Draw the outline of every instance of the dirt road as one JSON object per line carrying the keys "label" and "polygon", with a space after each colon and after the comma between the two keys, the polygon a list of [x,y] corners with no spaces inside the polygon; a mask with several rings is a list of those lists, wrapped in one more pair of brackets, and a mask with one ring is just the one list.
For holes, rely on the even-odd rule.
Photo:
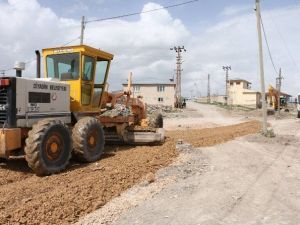
{"label": "dirt road", "polygon": [[[299,149],[300,123],[297,119],[279,120],[271,119],[271,123],[277,135],[274,139],[265,138],[260,135],[253,135],[239,138],[232,141],[211,147],[199,147],[197,140],[187,133],[181,135],[175,131],[175,136],[190,141],[197,148],[187,144],[179,145],[180,153],[178,160],[170,166],[158,172],[156,181],[149,185],[138,185],[123,194],[102,208],[83,219],[79,224],[100,224],[123,225],[133,224],[154,225],[160,224],[185,225],[194,225],[199,224],[203,225],[270,224],[284,224],[299,225],[300,217],[300,153]],[[209,110],[210,106],[205,106],[205,110]],[[223,120],[227,120],[227,116],[223,116]]]}
{"label": "dirt road", "polygon": [[188,101],[187,105],[187,109],[185,109],[183,113],[172,114],[170,117],[165,118],[164,128],[168,130],[174,130],[190,128],[200,129],[201,128],[209,128],[213,127],[230,125],[239,123],[247,121],[243,115],[239,115],[235,116],[231,114],[225,110],[212,105],[200,104],[193,102]]}
{"label": "dirt road", "polygon": [[[176,151],[175,144],[179,137],[183,137],[186,131],[182,130],[181,132],[169,133],[166,142],[160,146],[130,147],[132,146],[114,147],[107,147],[107,151],[101,160],[95,163],[85,165],[73,163],[66,172],[56,175],[45,177],[38,177],[31,173],[24,160],[4,161],[0,163],[0,207],[1,211],[0,216],[0,224],[67,224],[75,222],[80,218],[97,209],[102,208],[106,203],[120,195],[122,192],[143,181],[147,184],[151,183],[156,180],[155,174],[158,170],[167,166],[173,162],[178,155],[178,151]],[[224,142],[232,139],[238,136],[256,132],[260,129],[255,122],[235,126],[231,126],[223,128],[213,128],[202,132],[202,135],[206,134],[206,138],[203,142],[195,144],[202,146],[207,146]],[[190,137],[196,140],[201,131],[193,130]],[[233,129],[237,129],[241,132],[234,134]],[[221,133],[226,138],[220,138]]]}

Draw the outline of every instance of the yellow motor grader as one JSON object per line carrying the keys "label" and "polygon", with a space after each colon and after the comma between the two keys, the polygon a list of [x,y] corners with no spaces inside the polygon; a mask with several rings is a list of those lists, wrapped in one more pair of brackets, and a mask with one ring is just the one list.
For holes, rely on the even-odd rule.
{"label": "yellow motor grader", "polygon": [[93,162],[100,158],[104,150],[105,141],[119,141],[131,144],[143,144],[156,143],[164,141],[164,134],[162,117],[158,114],[155,119],[149,120],[147,116],[146,106],[139,98],[131,98],[131,92],[130,88],[131,76],[129,76],[127,91],[116,93],[109,93],[107,81],[110,65],[114,55],[85,45],[42,49],[45,73],[45,77],[41,79],[41,59],[40,52],[36,50],[37,60],[37,75],[35,79],[22,77],[22,70],[24,66],[21,62],[16,64],[17,77],[1,77],[0,82],[0,123],[1,127],[0,134],[0,158],[9,158],[24,155],[29,167],[38,175],[47,175],[60,172],[65,169],[68,164],[72,154],[78,159],[85,162]]}

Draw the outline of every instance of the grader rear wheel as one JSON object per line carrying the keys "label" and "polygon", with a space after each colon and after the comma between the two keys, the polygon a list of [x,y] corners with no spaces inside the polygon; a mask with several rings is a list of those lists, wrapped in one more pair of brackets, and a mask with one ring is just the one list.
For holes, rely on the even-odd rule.
{"label": "grader rear wheel", "polygon": [[98,120],[92,117],[86,117],[79,120],[74,126],[72,135],[73,143],[74,154],[77,159],[84,162],[92,162],[98,160],[101,156],[103,152],[105,143],[104,134],[103,128]]}
{"label": "grader rear wheel", "polygon": [[71,137],[68,128],[64,124],[59,121],[49,120],[43,120],[32,126],[34,127],[29,132],[27,140],[26,138],[25,155],[26,160],[30,168],[38,175],[47,175],[59,172],[65,169],[69,162],[71,155],[72,146]]}

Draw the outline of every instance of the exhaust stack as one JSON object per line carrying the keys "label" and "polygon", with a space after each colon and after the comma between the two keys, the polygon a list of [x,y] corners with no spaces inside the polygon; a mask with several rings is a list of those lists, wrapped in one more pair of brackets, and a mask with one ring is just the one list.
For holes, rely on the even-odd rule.
{"label": "exhaust stack", "polygon": [[36,73],[36,77],[39,78],[41,78],[41,56],[39,50],[37,50],[35,51],[36,55],[36,60],[37,66],[36,64],[37,68],[35,69],[37,69]]}
{"label": "exhaust stack", "polygon": [[14,69],[16,70],[16,77],[22,77],[22,70],[25,70],[25,63],[23,62],[16,61],[14,65]]}

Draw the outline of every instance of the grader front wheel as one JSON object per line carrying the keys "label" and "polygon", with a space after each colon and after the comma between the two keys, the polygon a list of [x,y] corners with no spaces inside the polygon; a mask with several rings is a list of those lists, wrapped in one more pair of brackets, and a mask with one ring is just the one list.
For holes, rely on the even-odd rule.
{"label": "grader front wheel", "polygon": [[90,117],[86,117],[79,120],[75,125],[72,132],[73,146],[75,157],[81,161],[86,162],[92,162],[98,160],[101,156],[103,152],[104,148],[105,139],[104,138],[104,132],[102,127],[100,123],[96,118]]}
{"label": "grader front wheel", "polygon": [[30,131],[26,140],[25,153],[25,157],[28,164],[31,169],[38,175],[47,175],[59,172],[65,169],[69,162],[71,155],[72,146],[71,137],[68,129],[63,123],[59,121],[49,120],[43,120],[32,126],[34,127]]}

